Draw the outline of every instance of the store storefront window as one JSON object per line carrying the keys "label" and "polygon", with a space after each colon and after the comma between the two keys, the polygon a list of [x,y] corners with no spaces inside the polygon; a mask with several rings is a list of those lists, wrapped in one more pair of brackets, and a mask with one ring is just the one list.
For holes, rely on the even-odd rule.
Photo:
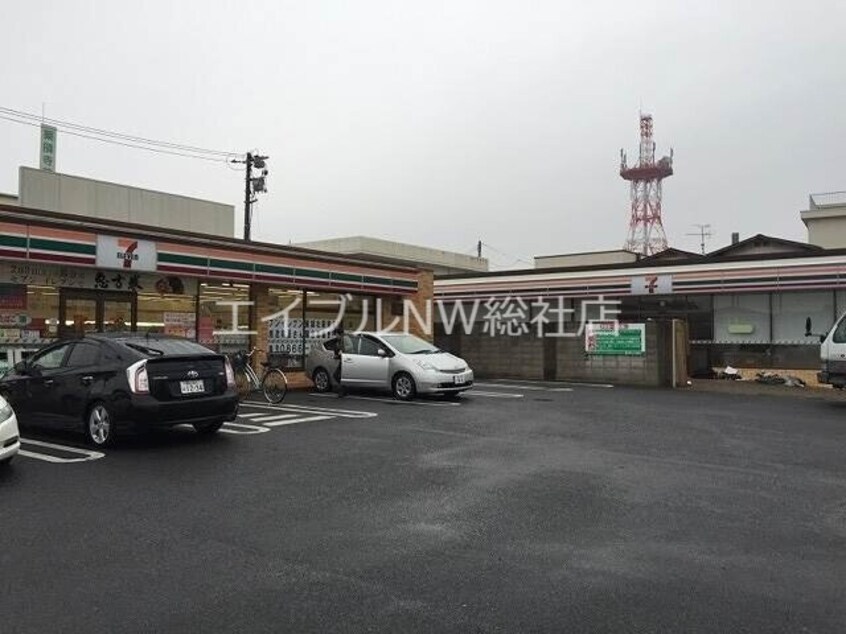
{"label": "store storefront window", "polygon": [[21,325],[20,337],[24,342],[47,343],[54,341],[58,335],[59,291],[53,287],[37,285],[27,285],[26,290],[26,306],[22,309],[6,309],[2,311],[3,328],[7,327],[9,320],[16,321]]}
{"label": "store storefront window", "polygon": [[[233,321],[233,310],[231,302],[250,302],[250,288],[247,284],[220,282],[201,283],[199,314],[197,333],[199,342],[221,353],[230,354],[240,351],[249,350],[250,310],[246,305],[237,308],[237,319]],[[215,331],[230,331],[224,334],[214,334]]]}
{"label": "store storefront window", "polygon": [[305,297],[305,336],[304,347],[306,356],[313,342],[322,340],[330,336],[325,332],[339,325],[349,332],[360,330],[375,330],[377,326],[376,312],[381,308],[383,316],[381,326],[386,327],[393,318],[390,300],[378,303],[374,297],[360,295],[342,296],[337,293],[320,293],[308,291]]}
{"label": "store storefront window", "polygon": [[[260,316],[260,327],[267,328],[268,336],[268,351],[273,363],[284,368],[295,369],[303,367],[305,350],[304,341],[304,291],[295,289],[269,288],[269,314]],[[272,315],[273,319],[265,320]]]}
{"label": "store storefront window", "polygon": [[59,294],[53,287],[33,284],[8,284],[0,283],[0,375],[4,374],[16,363],[38,349],[41,345],[52,342],[57,338]]}
{"label": "store storefront window", "polygon": [[717,295],[714,298],[714,340],[718,342],[769,343],[771,339],[770,326],[770,297],[768,293],[749,294]]}
{"label": "store storefront window", "polygon": [[197,319],[197,281],[173,276],[165,276],[156,281],[153,285],[138,292],[138,306],[137,329],[142,332],[162,333],[192,339],[197,339],[196,323]]}
{"label": "store storefront window", "polygon": [[818,339],[805,337],[805,321],[807,317],[811,317],[815,332],[828,332],[834,323],[835,309],[834,302],[835,298],[833,291],[815,291],[811,292],[793,292],[773,293],[772,299],[773,313],[773,343],[818,344]]}

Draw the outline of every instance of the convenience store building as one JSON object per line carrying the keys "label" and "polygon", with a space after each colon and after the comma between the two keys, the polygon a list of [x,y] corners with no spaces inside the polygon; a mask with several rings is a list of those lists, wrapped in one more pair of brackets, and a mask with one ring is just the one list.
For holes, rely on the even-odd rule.
{"label": "convenience store building", "polygon": [[[224,209],[216,235],[183,229],[151,227],[139,210],[167,215],[168,204],[183,209],[161,221],[174,224],[197,218],[187,206],[204,203],[152,192],[147,197],[133,195],[142,190],[92,181],[34,170],[24,179],[22,167],[21,197],[16,204],[0,204],[0,369],[21,360],[36,349],[59,338],[113,330],[167,333],[187,337],[226,354],[255,347],[279,355],[285,367],[295,371],[302,368],[311,343],[338,321],[342,301],[344,328],[373,328],[389,321],[403,300],[410,299],[422,308],[431,298],[433,276],[429,271],[267,243],[247,242],[223,234],[234,228],[234,213],[228,223]],[[97,211],[104,197],[90,194],[110,188],[113,194],[107,207],[133,221],[117,220]],[[70,213],[49,210],[69,206],[53,202],[75,193],[82,202]],[[32,191],[33,180],[45,209],[26,206],[26,190]]]}

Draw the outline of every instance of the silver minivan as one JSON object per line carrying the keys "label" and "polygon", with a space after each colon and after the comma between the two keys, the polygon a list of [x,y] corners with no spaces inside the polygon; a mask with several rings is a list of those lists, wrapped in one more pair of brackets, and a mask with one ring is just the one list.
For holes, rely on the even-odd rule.
{"label": "silver minivan", "polygon": [[[471,388],[474,380],[473,371],[463,359],[449,353],[414,335],[403,333],[379,332],[357,332],[345,335],[342,383],[347,388],[372,388],[392,391],[395,397],[402,400],[411,400],[418,394],[432,394],[455,395]],[[313,344],[306,359],[306,371],[313,381],[317,390],[322,392],[329,391],[333,384],[333,376],[337,366],[335,355],[338,345],[338,337]]]}

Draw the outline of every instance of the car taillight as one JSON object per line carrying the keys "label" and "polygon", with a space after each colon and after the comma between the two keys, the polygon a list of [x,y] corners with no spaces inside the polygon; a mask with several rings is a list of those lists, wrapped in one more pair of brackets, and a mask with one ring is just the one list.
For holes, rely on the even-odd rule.
{"label": "car taillight", "polygon": [[145,394],[149,393],[149,380],[146,365],[146,359],[135,363],[128,367],[126,371],[128,383],[132,392],[138,394]]}
{"label": "car taillight", "polygon": [[224,360],[225,364],[225,370],[227,385],[229,387],[235,387],[235,378],[234,371],[230,362],[228,358]]}

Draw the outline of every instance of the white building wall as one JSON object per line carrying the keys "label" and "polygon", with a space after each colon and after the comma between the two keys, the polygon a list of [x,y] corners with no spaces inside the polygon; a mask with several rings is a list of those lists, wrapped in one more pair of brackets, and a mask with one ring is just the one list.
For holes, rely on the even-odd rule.
{"label": "white building wall", "polygon": [[638,257],[634,252],[622,250],[604,251],[546,256],[536,256],[534,260],[536,269],[575,267],[600,265],[623,264],[637,261]]}
{"label": "white building wall", "polygon": [[443,275],[487,271],[489,264],[487,259],[459,253],[363,236],[353,236],[316,241],[298,243],[296,246],[346,255],[359,255],[392,262],[410,264],[430,269],[437,275]]}
{"label": "white building wall", "polygon": [[17,196],[12,194],[0,193],[0,204],[5,205],[16,206],[19,204]]}
{"label": "white building wall", "polygon": [[235,236],[234,206],[209,201],[62,174],[57,174],[21,166],[19,178],[20,205],[24,207],[84,216],[90,218],[103,219],[229,237]]}
{"label": "white building wall", "polygon": [[846,207],[841,213],[821,212],[803,212],[802,218],[808,229],[808,242],[815,245],[831,249],[846,248]]}

